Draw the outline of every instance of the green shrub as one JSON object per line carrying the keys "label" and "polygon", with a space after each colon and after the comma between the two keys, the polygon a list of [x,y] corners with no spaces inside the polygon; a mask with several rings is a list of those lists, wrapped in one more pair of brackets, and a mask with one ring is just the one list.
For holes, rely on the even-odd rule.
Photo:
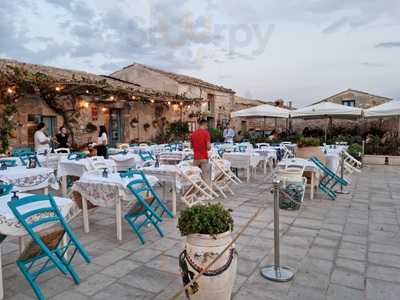
{"label": "green shrub", "polygon": [[210,130],[211,142],[223,142],[224,138],[223,137],[223,130],[218,128],[211,128]]}
{"label": "green shrub", "polygon": [[215,235],[223,233],[229,231],[233,231],[233,219],[230,213],[230,210],[226,210],[221,204],[209,204],[205,205],[199,204],[183,210],[178,220],[178,227],[182,235],[185,236],[191,234],[204,234]]}
{"label": "green shrub", "polygon": [[347,150],[347,151],[349,154],[357,159],[359,159],[361,157],[362,151],[362,146],[360,144],[354,143],[352,144],[351,144]]}
{"label": "green shrub", "polygon": [[316,146],[320,146],[320,140],[319,138],[307,137],[302,137],[304,138],[300,138],[297,143],[299,147]]}

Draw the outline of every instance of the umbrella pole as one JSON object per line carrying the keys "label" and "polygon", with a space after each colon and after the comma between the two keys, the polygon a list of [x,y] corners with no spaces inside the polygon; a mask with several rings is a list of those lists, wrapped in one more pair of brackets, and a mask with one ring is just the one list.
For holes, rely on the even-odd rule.
{"label": "umbrella pole", "polygon": [[[327,134],[328,122],[325,127],[325,145],[327,142]],[[329,123],[329,120],[328,121]]]}
{"label": "umbrella pole", "polygon": [[265,138],[265,133],[266,121],[266,117],[263,117],[263,138]]}

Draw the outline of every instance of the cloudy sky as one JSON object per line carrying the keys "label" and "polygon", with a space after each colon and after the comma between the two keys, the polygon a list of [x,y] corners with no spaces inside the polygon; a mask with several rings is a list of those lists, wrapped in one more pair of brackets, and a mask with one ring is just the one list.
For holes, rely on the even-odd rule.
{"label": "cloudy sky", "polygon": [[324,98],[347,88],[357,89],[384,96],[400,99],[400,0],[254,0],[250,1],[228,0],[113,0],[0,0],[0,57],[13,58],[28,62],[84,70],[106,75],[134,61],[193,76],[234,89],[239,95],[270,100],[281,98],[292,101],[298,107]]}

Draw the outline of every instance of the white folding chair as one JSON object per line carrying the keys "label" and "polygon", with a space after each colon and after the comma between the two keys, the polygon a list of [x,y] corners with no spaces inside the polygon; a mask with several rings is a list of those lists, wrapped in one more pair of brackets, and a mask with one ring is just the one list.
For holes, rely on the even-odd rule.
{"label": "white folding chair", "polygon": [[281,143],[280,145],[284,152],[283,159],[293,158],[295,157],[292,151],[288,149],[287,144]]}
{"label": "white folding chair", "polygon": [[352,173],[353,172],[361,173],[361,171],[362,163],[349,154],[348,152],[344,150],[342,153],[342,154],[344,157],[344,166],[346,170]]}
{"label": "white folding chair", "polygon": [[116,173],[117,171],[115,162],[111,160],[106,160],[102,157],[91,157],[90,162],[91,168],[94,170],[102,170],[106,169],[111,173]]}
{"label": "white folding chair", "polygon": [[214,191],[212,189],[202,178],[201,173],[193,169],[193,167],[187,167],[183,166],[179,167],[180,173],[183,180],[183,191],[181,197],[182,201],[188,206],[190,207],[194,205],[199,203],[203,203],[203,201],[207,201],[212,200],[219,195]]}
{"label": "white folding chair", "polygon": [[64,153],[68,154],[70,153],[70,149],[68,148],[58,148],[53,151],[56,153]]}

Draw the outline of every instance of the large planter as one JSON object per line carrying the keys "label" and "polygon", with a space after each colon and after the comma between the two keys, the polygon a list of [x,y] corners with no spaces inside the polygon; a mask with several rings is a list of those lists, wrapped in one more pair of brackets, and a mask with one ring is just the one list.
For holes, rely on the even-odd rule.
{"label": "large planter", "polygon": [[[194,300],[230,300],[236,275],[237,265],[237,253],[233,244],[210,269],[197,280],[197,285],[192,286],[189,293],[187,293],[188,298]],[[180,256],[180,265],[182,272],[184,286],[199,273],[204,268],[220,254],[228,245],[232,241],[231,232],[227,232],[214,236],[199,234],[187,235],[186,245],[185,249]]]}
{"label": "large planter", "polygon": [[325,156],[323,152],[319,146],[307,146],[305,147],[298,147],[298,149],[296,151],[296,157],[300,158],[309,159],[309,157],[314,156],[315,156],[321,161],[325,163]]}

